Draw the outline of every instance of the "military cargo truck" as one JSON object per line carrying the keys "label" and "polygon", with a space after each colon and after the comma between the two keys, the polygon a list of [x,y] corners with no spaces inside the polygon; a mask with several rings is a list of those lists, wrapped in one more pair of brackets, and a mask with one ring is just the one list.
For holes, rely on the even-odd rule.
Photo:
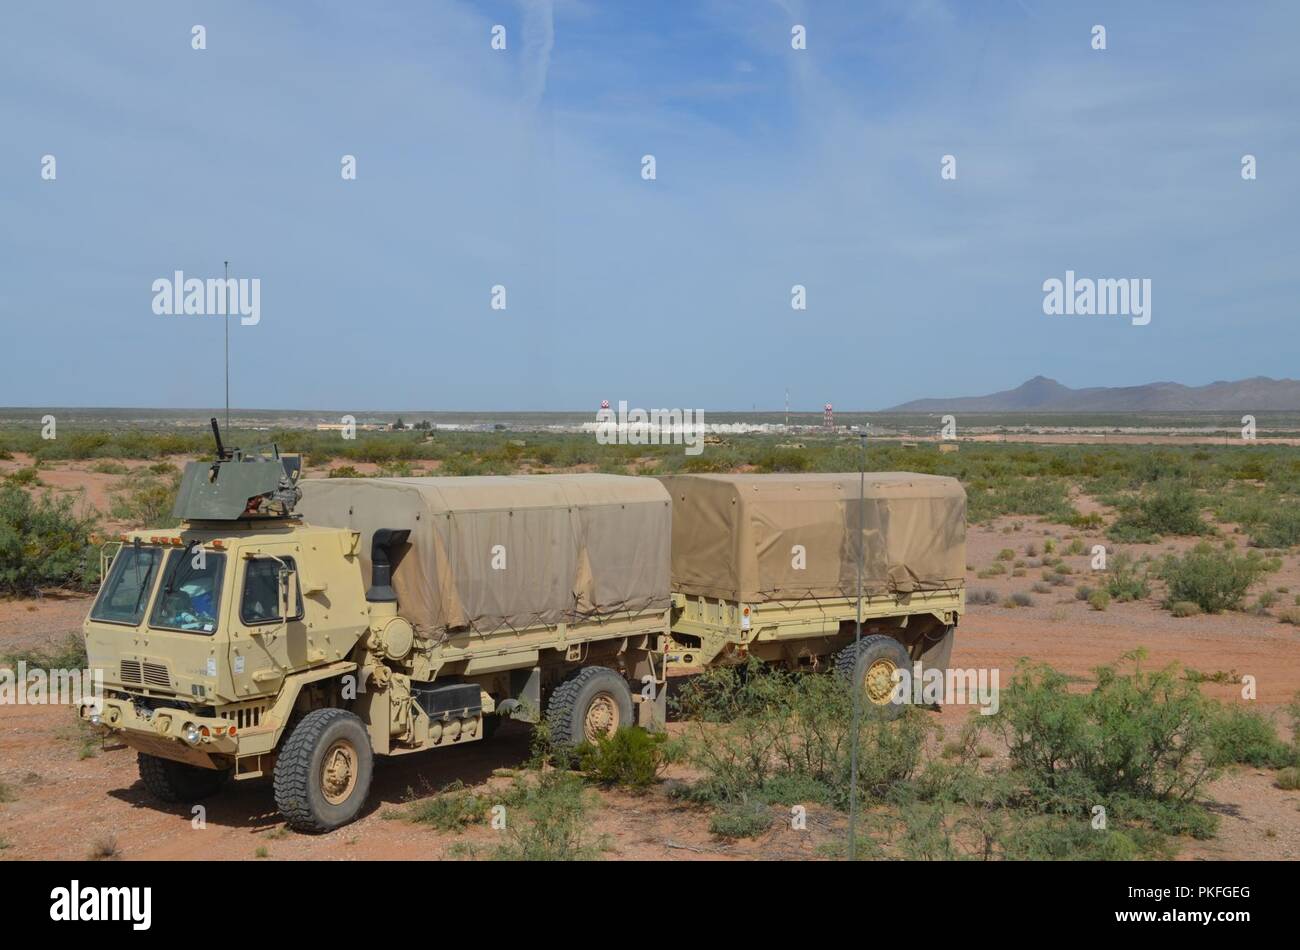
{"label": "military cargo truck", "polygon": [[[751,656],[790,668],[834,669],[863,683],[865,697],[880,718],[895,718],[904,708],[891,700],[896,670],[948,666],[956,627],[965,606],[965,492],[955,479],[930,475],[878,472],[865,474],[682,475],[662,477],[673,503],[672,548],[673,618],[669,662],[693,665],[739,663]],[[862,564],[862,635],[855,648],[860,553]]]}
{"label": "military cargo truck", "polygon": [[671,507],[665,489],[654,479],[599,475],[445,478],[299,480],[296,462],[270,449],[247,453],[223,448],[213,419],[218,459],[186,466],[174,513],[180,528],[129,532],[116,543],[103,584],[84,626],[89,665],[104,670],[105,695],[80,713],[136,750],[145,788],[164,801],[189,803],[217,791],[225,781],[271,776],[277,806],[291,827],[320,832],[356,818],[367,798],[375,755],[394,756],[483,740],[504,717],[536,722],[544,715],[556,740],[575,744],[633,723],[655,727],[664,716],[664,652],[670,620],[669,557]]}

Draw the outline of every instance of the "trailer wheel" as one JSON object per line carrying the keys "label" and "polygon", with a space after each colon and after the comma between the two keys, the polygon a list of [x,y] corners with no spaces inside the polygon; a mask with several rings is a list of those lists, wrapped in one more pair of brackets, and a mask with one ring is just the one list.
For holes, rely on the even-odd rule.
{"label": "trailer wheel", "polygon": [[851,683],[862,683],[864,706],[867,714],[886,721],[897,719],[903,713],[906,702],[895,702],[892,697],[895,686],[894,674],[897,669],[908,670],[911,662],[907,651],[899,641],[886,635],[876,634],[862,637],[856,647],[851,643],[837,654],[835,660],[835,671]]}
{"label": "trailer wheel", "polygon": [[219,791],[229,776],[229,770],[212,770],[143,753],[138,753],[138,768],[141,779],[148,793],[158,800],[168,803],[190,803],[209,797]]}
{"label": "trailer wheel", "polygon": [[626,680],[614,670],[605,667],[592,666],[579,669],[563,681],[552,693],[547,704],[546,716],[552,739],[556,744],[572,746],[613,734],[618,728],[633,725],[634,719],[632,695]]}
{"label": "trailer wheel", "polygon": [[373,755],[367,732],[360,718],[345,709],[328,708],[311,711],[299,721],[283,744],[274,769],[273,783],[276,806],[289,826],[299,831],[320,832],[332,830],[353,821],[366,802],[372,777]]}

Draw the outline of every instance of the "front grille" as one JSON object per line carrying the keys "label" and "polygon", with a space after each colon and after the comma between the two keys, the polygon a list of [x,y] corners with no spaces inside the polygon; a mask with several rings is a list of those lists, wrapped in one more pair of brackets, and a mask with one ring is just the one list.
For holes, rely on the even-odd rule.
{"label": "front grille", "polygon": [[168,668],[165,664],[146,661],[123,659],[120,663],[120,679],[123,684],[127,683],[165,688],[171,689],[172,684]]}
{"label": "front grille", "polygon": [[164,664],[145,662],[143,666],[142,680],[143,684],[167,688],[171,688],[171,681],[168,669]]}
{"label": "front grille", "polygon": [[261,724],[261,720],[266,708],[265,704],[230,709],[222,712],[221,716],[231,722],[240,730],[257,727]]}

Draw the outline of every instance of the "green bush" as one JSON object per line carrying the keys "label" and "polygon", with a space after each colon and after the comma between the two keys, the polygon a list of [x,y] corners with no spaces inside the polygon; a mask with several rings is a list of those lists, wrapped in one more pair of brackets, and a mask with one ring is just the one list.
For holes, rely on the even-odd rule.
{"label": "green bush", "polygon": [[709,823],[710,832],[720,837],[734,839],[755,837],[769,829],[773,822],[773,816],[769,806],[758,802],[727,804],[712,816]]}
{"label": "green bush", "polygon": [[1214,775],[1214,711],[1195,685],[1179,679],[1171,668],[1152,673],[1140,669],[1139,654],[1133,654],[1131,672],[1121,673],[1111,666],[1097,669],[1097,684],[1090,693],[1071,692],[1067,676],[1044,665],[1023,665],[1003,695],[1000,711],[992,719],[1007,742],[1013,777],[1022,801],[1042,811],[1087,816],[1092,805],[1104,803],[1114,818],[1141,822],[1165,833],[1211,834],[1214,819],[1195,803],[1196,794]]}
{"label": "green bush", "polygon": [[1118,602],[1128,602],[1146,598],[1150,593],[1150,585],[1145,569],[1141,569],[1127,552],[1117,552],[1109,561],[1106,583],[1106,592]]}
{"label": "green bush", "polygon": [[533,782],[518,778],[507,804],[505,841],[493,850],[492,857],[498,860],[519,861],[565,861],[590,860],[599,856],[600,844],[589,833],[590,807],[581,777],[568,772],[552,771],[540,773]]}
{"label": "green bush", "polygon": [[[685,793],[694,800],[720,804],[817,802],[845,808],[850,798],[850,753],[854,722],[852,692],[847,683],[836,675],[791,674],[765,668],[755,659],[742,668],[723,667],[709,670],[685,683],[673,704],[688,722],[683,757],[701,776]],[[926,738],[934,727],[923,714],[909,706],[904,716],[890,723],[861,714],[859,724],[859,790],[865,797],[882,800],[894,789],[910,781],[920,766]]]}
{"label": "green bush", "polygon": [[90,471],[98,474],[119,475],[127,475],[130,471],[129,467],[120,462],[109,460],[102,460],[96,462],[90,466]]}
{"label": "green bush", "polygon": [[466,827],[484,821],[490,803],[464,787],[462,782],[457,780],[443,788],[437,796],[417,802],[406,812],[405,817],[412,822],[428,824],[440,830],[458,831]]}
{"label": "green bush", "polygon": [[1141,827],[1094,829],[1089,821],[1046,815],[1032,817],[1016,823],[1005,837],[1003,844],[1005,857],[1012,860],[1051,860],[1130,861],[1144,858],[1166,860],[1172,857],[1172,850],[1160,834]]}
{"label": "green bush", "polygon": [[139,473],[119,481],[110,492],[110,513],[113,518],[123,522],[133,528],[158,528],[175,526],[178,522],[172,515],[180,483],[180,472],[173,470],[172,474],[163,476]]}
{"label": "green bush", "polygon": [[1173,616],[1179,618],[1184,618],[1201,614],[1203,612],[1199,605],[1193,602],[1187,601],[1176,601],[1169,604],[1168,608]]}
{"label": "green bush", "polygon": [[1226,706],[1214,718],[1211,732],[1212,744],[1211,762],[1216,765],[1239,764],[1278,768],[1292,764],[1294,760],[1293,750],[1278,737],[1273,722],[1255,711],[1236,706]]}
{"label": "green bush", "polygon": [[1263,548],[1289,548],[1300,543],[1300,507],[1293,502],[1271,505],[1263,523],[1255,527],[1250,536],[1250,543]]}
{"label": "green bush", "polygon": [[667,763],[666,746],[667,734],[651,733],[637,727],[621,727],[613,735],[599,737],[595,743],[583,742],[576,750],[578,766],[591,781],[608,786],[621,786],[641,791],[655,783]]}
{"label": "green bush", "polygon": [[42,646],[12,651],[0,655],[0,665],[16,667],[19,662],[25,662],[28,668],[53,669],[84,669],[88,664],[84,637],[79,633],[68,632],[61,640]]}
{"label": "green bush", "polygon": [[1013,478],[1002,477],[988,483],[972,480],[966,485],[968,494],[968,517],[973,522],[983,522],[1000,515],[1014,514],[1039,516],[1063,523],[1068,522],[1078,514],[1069,501],[1069,484],[1062,479],[1048,478]]}
{"label": "green bush", "polygon": [[32,466],[17,469],[6,476],[6,481],[10,484],[27,488],[39,487],[45,484],[40,480],[38,469]]}
{"label": "green bush", "polygon": [[1100,611],[1104,611],[1109,607],[1111,599],[1110,593],[1104,589],[1098,589],[1091,592],[1088,598],[1088,603],[1093,610]]}
{"label": "green bush", "polygon": [[806,472],[812,468],[812,459],[807,452],[795,449],[772,448],[759,456],[754,463],[761,472]]}
{"label": "green bush", "polygon": [[77,516],[73,510],[73,499],[69,497],[54,499],[48,492],[36,498],[17,485],[7,484],[0,488],[0,594],[32,595],[43,588],[54,587],[89,591],[98,582],[99,564],[97,551],[91,544],[90,534],[94,526],[94,518]]}
{"label": "green bush", "polygon": [[1159,571],[1167,586],[1166,606],[1180,602],[1193,602],[1204,612],[1213,614],[1238,608],[1251,586],[1268,571],[1269,566],[1265,560],[1253,551],[1243,557],[1230,550],[1217,550],[1204,542],[1181,557],[1167,555]]}
{"label": "green bush", "polygon": [[1163,535],[1200,535],[1209,529],[1200,516],[1200,501],[1189,487],[1180,483],[1162,484],[1149,494],[1126,502],[1122,507],[1120,516],[1110,528],[1110,536],[1117,541],[1143,542],[1152,541]]}

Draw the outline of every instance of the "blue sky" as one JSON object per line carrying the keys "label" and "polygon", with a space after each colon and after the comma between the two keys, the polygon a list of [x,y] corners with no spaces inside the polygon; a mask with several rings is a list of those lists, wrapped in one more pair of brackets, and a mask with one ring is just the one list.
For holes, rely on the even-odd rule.
{"label": "blue sky", "polygon": [[[150,284],[174,272],[260,278],[261,323],[231,328],[233,405],[240,407],[371,409],[585,409],[624,398],[633,406],[720,409],[779,408],[788,385],[794,407],[880,408],[914,398],[992,392],[1041,373],[1076,387],[1296,375],[1297,311],[1300,3],[1162,3],[726,0],[675,2],[169,3],[7,3],[0,13],[0,314],[5,336],[0,406],[212,406],[222,401],[220,318],[155,316]],[[1043,281],[1070,269],[1082,276],[1151,278],[1152,321],[1043,315]],[[808,310],[790,309],[791,285],[807,287]],[[956,155],[958,179],[940,180],[942,155]],[[791,50],[790,27],[806,25],[808,49]],[[492,285],[507,287],[507,310],[489,308]],[[1258,157],[1258,180],[1240,178],[1245,153]],[[340,178],[342,155],[357,156],[357,180]],[[489,48],[493,24],[506,26],[507,50]],[[1092,25],[1107,27],[1107,50],[1090,48]],[[641,179],[641,156],[656,156],[657,180]],[[40,179],[44,154],[56,156],[57,180]],[[191,49],[192,25],[207,27],[207,49]]]}

